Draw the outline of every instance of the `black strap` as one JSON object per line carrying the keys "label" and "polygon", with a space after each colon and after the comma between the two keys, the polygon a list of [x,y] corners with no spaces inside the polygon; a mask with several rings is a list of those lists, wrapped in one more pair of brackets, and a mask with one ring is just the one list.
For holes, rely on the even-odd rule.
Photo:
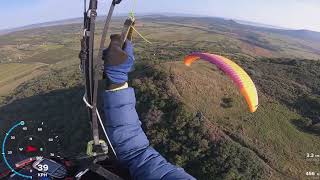
{"label": "black strap", "polygon": [[88,168],[92,171],[98,174],[108,180],[123,180],[122,178],[108,170],[102,167],[101,165],[97,164],[93,164]]}
{"label": "black strap", "polygon": [[98,84],[102,71],[103,67],[102,58],[102,54],[107,34],[115,5],[120,3],[122,0],[113,0],[107,18],[102,35],[101,40],[100,47],[98,55],[96,59],[94,59],[94,43],[95,21],[96,23],[98,0],[90,0],[88,10],[86,10],[86,0],[84,0],[85,5],[84,8],[85,9],[84,14],[84,23],[83,21],[84,31],[83,38],[81,41],[81,50],[79,56],[81,60],[81,70],[83,71],[85,78],[85,82],[86,96],[85,96],[87,103],[91,106],[88,108],[89,114],[89,118],[92,124],[93,141],[95,145],[99,146],[99,132],[97,108]]}
{"label": "black strap", "polygon": [[90,26],[89,37],[90,35],[89,46],[89,77],[89,81],[90,93],[91,101],[88,100],[93,107],[91,109],[91,115],[92,127],[94,144],[99,146],[99,129],[97,120],[96,107],[96,98],[94,98],[94,90],[98,88],[94,83],[95,66],[96,62],[94,59],[94,43],[95,23],[97,14],[96,9],[97,11],[97,0],[91,0],[89,6]]}
{"label": "black strap", "polygon": [[[92,58],[90,60],[90,53],[92,57],[92,52],[90,49],[89,45],[93,38],[92,36],[93,35],[88,33],[92,32],[91,25],[91,20],[92,20],[90,16],[88,16],[88,12],[91,12],[86,10],[86,0],[83,2],[85,3],[84,12],[83,33],[83,37],[81,41],[81,50],[79,55],[81,63],[80,65],[82,71],[84,75],[85,83],[85,90],[86,92],[85,97],[88,103],[92,103],[92,88],[91,84],[92,72]],[[88,107],[89,120],[92,121],[92,109]],[[92,4],[91,1],[90,4]]]}
{"label": "black strap", "polygon": [[[97,14],[97,0],[90,0],[88,11],[86,5],[86,0],[84,0],[84,19],[83,24],[84,28],[83,37],[81,41],[81,50],[79,56],[81,69],[84,74],[85,82],[85,89],[86,93],[85,97],[87,102],[90,106],[88,109],[89,113],[89,118],[92,123],[93,140],[95,145],[99,145],[99,128],[97,118],[97,102],[98,86],[98,82],[101,77],[100,73],[102,72],[102,54],[107,34],[115,5],[120,3],[122,0],[113,0],[106,21],[101,39],[100,48],[98,56],[95,60],[94,57],[94,39],[95,25]],[[116,180],[121,180],[121,178],[113,173],[107,170],[94,162],[88,167],[93,171],[107,179]]]}
{"label": "black strap", "polygon": [[[108,14],[104,27],[102,34],[98,56],[97,57],[95,62],[94,60],[94,71],[93,76],[94,74],[94,80],[92,96],[92,103],[93,109],[96,109],[97,107],[98,86],[99,79],[103,76],[102,75],[103,65],[102,56],[107,33],[108,31],[112,16],[116,4],[118,4],[114,0],[111,5],[109,10]],[[96,111],[93,111],[92,114],[92,122],[97,124],[97,116]],[[95,136],[98,131],[94,129],[94,124],[93,127],[93,132],[95,144],[97,145],[96,142]],[[121,2],[120,0],[119,3]]]}
{"label": "black strap", "polygon": [[[69,159],[72,160],[77,164],[79,165],[83,172],[87,169],[103,177],[108,180],[123,180],[123,178],[117,175],[115,172],[111,172],[113,171],[112,169],[114,168],[108,168],[108,164],[113,163],[114,163],[107,155],[95,157],[87,156],[86,155],[84,156],[73,159]],[[123,174],[126,179],[128,174],[129,176],[129,173],[127,170],[120,173],[121,176],[122,176]],[[82,176],[83,176],[87,173],[86,172],[81,175]],[[103,164],[98,164],[98,162],[100,162]]]}

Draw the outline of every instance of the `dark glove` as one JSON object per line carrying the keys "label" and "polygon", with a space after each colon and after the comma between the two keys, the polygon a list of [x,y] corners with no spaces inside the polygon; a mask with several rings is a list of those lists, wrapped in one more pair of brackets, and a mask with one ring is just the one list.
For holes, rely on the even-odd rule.
{"label": "dark glove", "polygon": [[128,72],[130,72],[135,60],[134,56],[134,52],[132,44],[129,40],[127,40],[124,46],[124,51],[121,47],[121,44],[120,35],[111,35],[111,41],[109,47],[103,51],[103,60],[105,61],[104,72],[105,74],[111,82],[113,84],[122,84],[128,81]]}

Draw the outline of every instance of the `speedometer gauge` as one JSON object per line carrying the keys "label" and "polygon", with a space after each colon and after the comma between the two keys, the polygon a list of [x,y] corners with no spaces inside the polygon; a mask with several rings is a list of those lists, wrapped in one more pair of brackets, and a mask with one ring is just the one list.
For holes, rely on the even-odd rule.
{"label": "speedometer gauge", "polygon": [[15,174],[24,178],[33,178],[34,171],[29,164],[40,158],[49,158],[60,157],[60,143],[59,136],[46,127],[44,122],[19,121],[21,122],[18,122],[8,130],[2,143],[2,156],[5,163],[11,171]]}

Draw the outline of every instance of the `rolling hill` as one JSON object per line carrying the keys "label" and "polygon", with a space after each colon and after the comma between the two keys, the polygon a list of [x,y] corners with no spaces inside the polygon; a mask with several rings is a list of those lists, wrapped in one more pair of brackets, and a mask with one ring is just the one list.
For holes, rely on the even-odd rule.
{"label": "rolling hill", "polygon": [[[318,32],[274,29],[240,24],[235,21],[217,18],[158,16],[139,17],[136,28],[151,41],[151,45],[145,43],[139,37],[134,38],[137,61],[135,71],[130,74],[130,84],[136,89],[137,107],[144,128],[154,147],[167,157],[169,161],[182,167],[199,179],[307,179],[306,171],[319,171],[319,162],[307,160],[306,153],[319,153],[320,143],[319,139],[320,131],[320,41]],[[1,132],[5,131],[14,121],[22,119],[26,121],[46,121],[52,129],[63,137],[62,147],[66,156],[74,156],[85,151],[85,140],[89,140],[89,125],[82,97],[84,92],[82,78],[78,68],[79,35],[81,24],[73,23],[14,32],[0,37],[0,79],[8,85],[20,85],[12,91],[4,94],[0,100],[0,120],[3,122]],[[199,62],[190,68],[183,65],[181,61],[187,53],[201,51],[216,53],[232,59],[244,68],[251,76],[257,86],[260,100],[260,106],[255,114],[249,114],[244,100],[231,81],[218,69],[207,63]],[[111,33],[121,32],[122,18],[118,18],[112,23]],[[41,71],[40,75],[22,79],[35,69]],[[102,26],[100,21],[97,34],[101,32]],[[68,146],[73,142],[82,142],[72,146]]]}

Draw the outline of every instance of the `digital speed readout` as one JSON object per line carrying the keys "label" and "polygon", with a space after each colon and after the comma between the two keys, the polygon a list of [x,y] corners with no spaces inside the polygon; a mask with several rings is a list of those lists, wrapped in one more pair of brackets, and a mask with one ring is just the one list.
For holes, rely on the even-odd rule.
{"label": "digital speed readout", "polygon": [[[11,173],[14,173],[10,176],[18,176],[22,178],[34,179],[37,177],[46,175],[44,173],[37,173],[35,169],[31,166],[33,162],[46,158],[60,157],[59,146],[60,143],[59,136],[54,134],[52,131],[47,128],[44,122],[33,122],[19,121],[10,128],[6,133],[4,138],[2,142],[2,157],[5,164],[8,168]],[[48,168],[45,164],[43,168]]]}

